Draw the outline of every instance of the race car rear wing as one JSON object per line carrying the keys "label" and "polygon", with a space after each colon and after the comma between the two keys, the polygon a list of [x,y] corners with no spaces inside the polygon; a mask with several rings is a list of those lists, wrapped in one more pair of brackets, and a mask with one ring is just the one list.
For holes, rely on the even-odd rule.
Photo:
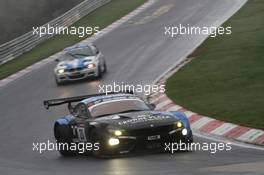
{"label": "race car rear wing", "polygon": [[112,92],[105,94],[107,93],[103,93],[87,95],[72,97],[56,99],[46,100],[45,99],[43,103],[45,108],[48,109],[50,108],[48,107],[61,105],[63,104],[66,104],[71,105],[70,104],[75,102],[79,102],[85,99],[98,96],[110,95],[119,94],[135,94],[131,91],[128,91],[124,92]]}

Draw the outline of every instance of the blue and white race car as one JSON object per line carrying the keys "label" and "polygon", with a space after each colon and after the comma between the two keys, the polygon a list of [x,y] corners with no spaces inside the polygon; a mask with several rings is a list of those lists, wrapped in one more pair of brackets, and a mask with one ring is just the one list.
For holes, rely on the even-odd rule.
{"label": "blue and white race car", "polygon": [[60,58],[56,59],[58,63],[54,70],[55,75],[55,79],[58,86],[65,82],[73,81],[78,80],[85,79],[89,77],[94,77],[101,78],[102,74],[106,72],[107,68],[105,59],[103,55],[99,50],[97,47],[92,44],[88,44],[84,45],[78,45],[65,49],[64,52]]}

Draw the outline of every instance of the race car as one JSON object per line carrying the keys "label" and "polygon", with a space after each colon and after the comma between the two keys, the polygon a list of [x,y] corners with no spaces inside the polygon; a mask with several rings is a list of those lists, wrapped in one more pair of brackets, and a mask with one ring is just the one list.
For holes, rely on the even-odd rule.
{"label": "race car", "polygon": [[[192,143],[193,141],[192,131],[189,123],[184,113],[178,112],[168,112],[156,111],[154,110],[155,106],[146,102],[134,94],[126,92],[114,93],[106,94],[98,94],[59,99],[48,100],[44,101],[44,106],[48,109],[52,106],[67,104],[70,114],[55,121],[54,133],[57,143],[69,145],[84,143],[89,143],[96,149],[90,149],[86,152],[100,157],[109,156],[117,156],[132,153],[130,154],[137,153],[144,151],[164,151],[165,143],[173,143],[177,142],[188,143]],[[66,149],[58,149],[62,156],[69,156],[76,155],[78,151]],[[75,102],[75,106],[71,104]]]}
{"label": "race car", "polygon": [[104,57],[97,47],[92,44],[81,44],[71,47],[67,48],[64,50],[62,55],[57,59],[56,60],[58,63],[55,68],[54,70],[55,78],[57,85],[60,85],[66,82],[68,82],[78,80],[85,79],[89,77],[95,77],[100,78],[107,70],[106,62]]}

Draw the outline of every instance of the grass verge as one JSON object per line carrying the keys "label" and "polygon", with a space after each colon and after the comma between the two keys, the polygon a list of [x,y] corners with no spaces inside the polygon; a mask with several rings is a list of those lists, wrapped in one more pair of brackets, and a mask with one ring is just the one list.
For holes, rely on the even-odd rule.
{"label": "grass verge", "polygon": [[[0,67],[0,80],[31,65],[56,53],[67,47],[79,42],[86,38],[80,38],[76,35],[59,35],[47,40],[36,47],[30,51],[20,56],[16,59],[9,62],[1,66]],[[124,16],[138,7],[148,0],[133,0],[129,1],[119,0],[112,0],[111,2],[97,9],[93,12],[84,17],[72,25],[77,27],[80,26],[84,27],[89,26],[93,27],[98,26],[102,29]],[[84,37],[89,37],[88,35]]]}
{"label": "grass verge", "polygon": [[244,7],[223,25],[232,27],[232,35],[218,37],[216,38],[208,38],[194,53],[196,58],[173,76],[167,80],[167,95],[178,104],[183,106],[188,109],[204,115],[211,116],[221,120],[235,123],[246,126],[264,129],[264,27],[264,0],[249,0]]}

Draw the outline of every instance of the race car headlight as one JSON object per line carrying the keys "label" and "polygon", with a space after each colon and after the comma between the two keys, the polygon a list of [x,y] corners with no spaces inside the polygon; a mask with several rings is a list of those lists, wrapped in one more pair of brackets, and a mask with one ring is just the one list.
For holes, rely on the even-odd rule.
{"label": "race car headlight", "polygon": [[118,145],[120,143],[119,140],[120,139],[114,138],[110,138],[108,141],[109,145],[112,146]]}
{"label": "race car headlight", "polygon": [[185,127],[182,131],[182,135],[186,136],[188,132],[186,128]]}
{"label": "race car headlight", "polygon": [[177,122],[176,125],[179,129],[180,128],[183,126],[182,122]]}
{"label": "race car headlight", "polygon": [[95,68],[95,64],[88,64],[87,67],[89,69]]}
{"label": "race car headlight", "polygon": [[114,133],[115,136],[121,136],[122,135],[122,131],[118,130],[115,130]]}
{"label": "race car headlight", "polygon": [[59,69],[57,72],[60,74],[64,73],[66,71],[63,69]]}
{"label": "race car headlight", "polygon": [[124,131],[123,130],[115,129],[109,129],[108,132],[113,135],[115,136],[119,136],[123,135]]}

